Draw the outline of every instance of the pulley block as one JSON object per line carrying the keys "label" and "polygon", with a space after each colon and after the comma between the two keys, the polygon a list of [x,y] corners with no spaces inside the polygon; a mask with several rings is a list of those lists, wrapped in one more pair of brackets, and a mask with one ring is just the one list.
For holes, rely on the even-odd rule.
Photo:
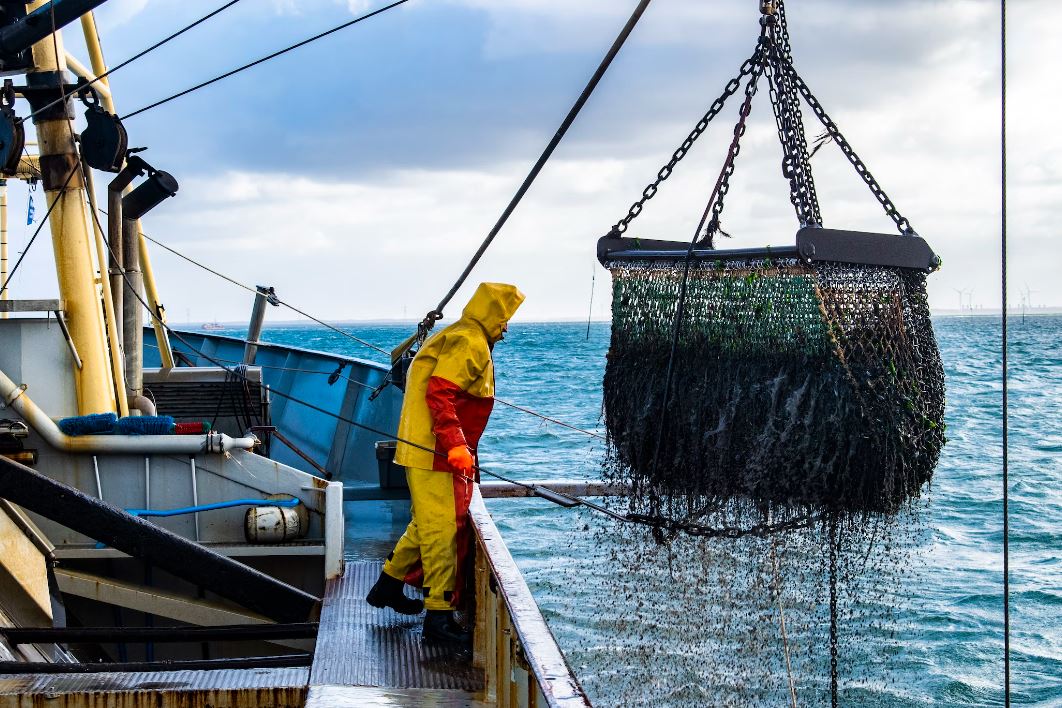
{"label": "pulley block", "polygon": [[97,103],[93,104],[86,100],[89,106],[85,114],[87,126],[81,135],[81,150],[84,160],[91,168],[115,174],[121,170],[128,148],[128,135],[119,117],[108,112]]}
{"label": "pulley block", "polygon": [[21,120],[16,116],[13,108],[14,102],[14,91],[9,79],[0,92],[0,173],[7,176],[13,176],[17,173],[18,167],[25,145],[25,131]]}

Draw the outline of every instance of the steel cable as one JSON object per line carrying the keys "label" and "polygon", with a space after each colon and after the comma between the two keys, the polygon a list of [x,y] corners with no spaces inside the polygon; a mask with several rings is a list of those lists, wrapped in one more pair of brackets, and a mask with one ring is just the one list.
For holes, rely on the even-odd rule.
{"label": "steel cable", "polygon": [[52,202],[37,228],[34,232],[8,275],[7,279],[0,286],[0,293],[4,292],[7,288],[39,234],[48,220],[57,203],[59,202],[75,171],[71,170],[59,191],[57,196]]}
{"label": "steel cable", "polygon": [[454,284],[433,310],[427,314],[421,324],[421,331],[426,332],[440,319],[445,308],[466,280],[519,204],[571,126],[647,8],[651,0],[641,0],[631,15],[574,104],[516,192],[494,225]]}
{"label": "steel cable", "polygon": [[[215,16],[241,0],[231,0],[225,4],[181,29],[173,33],[151,46],[145,49],[96,77],[79,88],[79,91],[105,79],[117,71],[157,49],[190,30]],[[43,112],[66,100],[66,96],[64,95],[59,98],[37,109],[23,118],[18,119],[18,123],[28,121]]]}
{"label": "steel cable", "polygon": [[1002,419],[1002,460],[1003,608],[1004,630],[1004,703],[1008,708],[1011,704],[1010,619],[1010,564],[1009,541],[1009,414],[1008,395],[1009,391],[1008,358],[1008,271],[1007,260],[1008,252],[1007,229],[1007,152],[1006,129],[1006,18],[1005,1],[1000,1],[1000,50],[1001,72],[1000,103],[1001,183],[1001,337]]}
{"label": "steel cable", "polygon": [[248,63],[165,98],[133,111],[122,116],[122,120],[130,118],[189,94],[261,64],[265,62],[335,33],[410,1],[408,0],[397,0],[387,5],[367,13],[306,39]]}

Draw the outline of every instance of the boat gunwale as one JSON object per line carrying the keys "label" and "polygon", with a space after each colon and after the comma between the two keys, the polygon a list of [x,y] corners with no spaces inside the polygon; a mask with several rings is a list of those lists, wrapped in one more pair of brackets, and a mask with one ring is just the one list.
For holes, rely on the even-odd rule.
{"label": "boat gunwale", "polygon": [[474,490],[469,510],[469,518],[490,570],[497,582],[497,591],[505,604],[525,658],[549,708],[588,708],[591,704],[558,644],[514,559],[488,510],[477,486]]}

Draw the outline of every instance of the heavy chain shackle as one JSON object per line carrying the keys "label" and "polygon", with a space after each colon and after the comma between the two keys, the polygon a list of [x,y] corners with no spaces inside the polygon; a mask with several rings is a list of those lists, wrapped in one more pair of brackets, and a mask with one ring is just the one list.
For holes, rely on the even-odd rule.
{"label": "heavy chain shackle", "polygon": [[632,204],[626,215],[613,226],[612,233],[617,235],[625,232],[631,223],[642,211],[646,202],[655,196],[661,184],[669,178],[677,165],[686,155],[711,122],[723,109],[727,100],[738,91],[744,78],[752,74],[756,67],[762,64],[765,47],[765,40],[762,33],[753,54],[743,62],[737,75],[728,81],[722,93],[715,99],[702,117],[675,151],[669,161],[659,170],[655,179],[645,187],[640,198]]}

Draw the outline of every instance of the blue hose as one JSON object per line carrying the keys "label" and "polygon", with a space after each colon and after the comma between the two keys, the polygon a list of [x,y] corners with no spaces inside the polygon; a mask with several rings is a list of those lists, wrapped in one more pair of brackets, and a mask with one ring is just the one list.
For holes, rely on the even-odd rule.
{"label": "blue hose", "polygon": [[258,505],[288,508],[294,508],[300,503],[299,499],[293,498],[286,500],[260,499],[239,499],[187,507],[164,510],[146,509],[126,509],[125,511],[133,516],[144,517],[168,517],[196,513],[240,506],[253,506]]}

